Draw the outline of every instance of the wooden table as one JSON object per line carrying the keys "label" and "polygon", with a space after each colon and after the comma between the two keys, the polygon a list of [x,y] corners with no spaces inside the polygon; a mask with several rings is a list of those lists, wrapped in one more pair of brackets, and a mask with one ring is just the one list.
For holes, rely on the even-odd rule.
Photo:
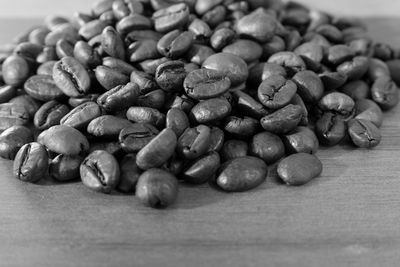
{"label": "wooden table", "polygon": [[[382,127],[383,141],[378,148],[371,150],[356,150],[349,146],[321,149],[318,154],[324,165],[323,175],[304,187],[288,187],[280,184],[271,178],[257,189],[246,193],[227,194],[203,185],[199,187],[182,186],[177,204],[166,210],[155,210],[141,206],[134,197],[115,194],[105,195],[89,191],[80,183],[36,185],[20,182],[11,176],[11,162],[1,160],[0,165],[0,265],[5,267],[104,266],[172,266],[306,266],[399,266],[400,257],[400,106],[386,114],[386,119]],[[398,20],[369,19],[373,35],[400,46]],[[34,21],[4,21],[0,22],[0,42],[4,42],[28,26]]]}

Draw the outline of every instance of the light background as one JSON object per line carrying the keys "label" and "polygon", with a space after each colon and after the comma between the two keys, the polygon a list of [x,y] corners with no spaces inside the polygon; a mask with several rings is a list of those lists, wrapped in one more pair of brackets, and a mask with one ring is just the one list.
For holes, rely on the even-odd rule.
{"label": "light background", "polygon": [[[0,10],[0,17],[4,18],[15,17],[43,17],[49,14],[65,15],[67,16],[71,15],[74,11],[88,11],[94,0],[0,0],[1,5]],[[335,14],[362,16],[400,16],[400,0],[321,0],[300,0],[299,2],[305,3],[314,8],[323,10],[327,10]]]}

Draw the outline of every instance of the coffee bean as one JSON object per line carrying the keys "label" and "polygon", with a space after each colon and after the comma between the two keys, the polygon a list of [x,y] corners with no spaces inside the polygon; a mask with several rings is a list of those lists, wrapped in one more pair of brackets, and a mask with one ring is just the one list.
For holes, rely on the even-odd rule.
{"label": "coffee bean", "polygon": [[204,183],[216,174],[217,171],[220,166],[220,158],[218,152],[210,152],[190,163],[185,169],[182,174],[182,179],[187,182],[193,184],[200,184]]}
{"label": "coffee bean", "polygon": [[117,31],[111,26],[107,26],[102,32],[102,48],[103,48],[105,53],[106,53],[112,57],[124,60],[125,58],[125,49],[123,41],[121,37]]}
{"label": "coffee bean", "polygon": [[257,133],[260,127],[259,122],[258,120],[250,117],[245,116],[243,117],[233,116],[229,116],[224,120],[223,125],[223,129],[224,129],[226,133],[235,138],[244,139],[248,138],[252,136],[256,133]]}
{"label": "coffee bean", "polygon": [[355,102],[355,117],[356,119],[360,119],[370,121],[374,124],[379,128],[382,125],[383,121],[383,113],[380,107],[373,101],[369,99],[361,99]]}
{"label": "coffee bean", "polygon": [[24,84],[24,88],[27,94],[28,94],[35,99],[46,102],[52,100],[59,100],[65,97],[64,92],[60,90],[53,79],[51,75],[34,75],[29,78]]}
{"label": "coffee bean", "polygon": [[186,71],[185,71],[183,62],[179,61],[168,61],[163,63],[158,66],[156,70],[155,77],[157,84],[164,90],[168,92],[178,92],[182,89],[184,80],[186,76]]}
{"label": "coffee bean", "polygon": [[125,85],[119,85],[101,95],[97,99],[97,103],[108,112],[113,112],[125,109],[133,105],[139,96],[140,90],[138,85],[134,83],[128,83]]}
{"label": "coffee bean", "polygon": [[11,55],[3,62],[2,67],[2,73],[4,81],[6,84],[14,86],[19,86],[24,83],[29,76],[30,72],[31,71],[27,61],[22,57],[17,55]]}
{"label": "coffee bean", "polygon": [[239,39],[229,45],[225,46],[222,50],[223,53],[230,53],[235,55],[241,58],[246,62],[252,62],[259,59],[261,56],[263,52],[261,45],[254,41],[243,39]]}
{"label": "coffee bean", "polygon": [[82,41],[78,41],[75,45],[74,47],[73,54],[74,56],[83,66],[91,68],[95,68],[96,67],[102,63],[102,60],[98,52],[86,42]]}
{"label": "coffee bean", "polygon": [[306,153],[315,154],[319,146],[319,142],[316,135],[315,135],[314,131],[307,127],[299,126],[294,130],[288,133],[284,136],[282,138],[285,145],[286,151],[290,153]]}
{"label": "coffee bean", "polygon": [[336,115],[330,112],[326,112],[316,123],[315,133],[318,137],[320,142],[325,145],[332,146],[336,145],[342,141],[346,134],[346,126],[345,121],[340,115]]}
{"label": "coffee bean", "polygon": [[390,77],[383,76],[376,79],[371,88],[371,92],[372,98],[383,110],[387,110],[392,108],[397,105],[399,101],[398,88],[394,82],[392,81]]}
{"label": "coffee bean", "polygon": [[129,45],[127,53],[131,62],[140,62],[151,59],[156,59],[160,57],[160,53],[157,49],[157,41],[155,40],[149,40],[145,39],[147,40],[139,40],[134,42]]}
{"label": "coffee bean", "polygon": [[177,108],[173,108],[168,111],[168,112],[166,116],[166,127],[172,129],[178,137],[189,127],[189,120],[186,114],[181,110]]}
{"label": "coffee bean", "polygon": [[185,25],[189,18],[189,9],[187,5],[183,3],[179,3],[156,11],[152,17],[154,21],[154,27],[156,31],[165,33],[175,29],[177,29]]}
{"label": "coffee bean", "polygon": [[241,140],[232,139],[227,141],[226,141],[223,146],[220,154],[223,161],[224,162],[237,158],[247,156],[249,151],[249,147],[247,143],[245,141]]}
{"label": "coffee bean", "polygon": [[95,75],[97,80],[105,90],[110,90],[115,87],[120,85],[124,85],[128,83],[130,78],[126,75],[122,73],[117,70],[104,66],[100,65],[102,66],[98,66],[95,70]]}
{"label": "coffee bean", "polygon": [[319,176],[322,172],[322,164],[320,160],[315,156],[310,154],[304,153],[299,153],[288,156],[279,163],[277,168],[277,172],[279,176],[286,184],[295,186],[302,185],[309,182],[313,179]]}
{"label": "coffee bean", "polygon": [[122,129],[126,128],[132,125],[132,123],[126,119],[110,115],[104,115],[94,119],[88,124],[87,129],[87,133],[88,133],[96,137],[108,139],[117,139]]}
{"label": "coffee bean", "polygon": [[126,154],[122,159],[119,166],[120,170],[120,181],[117,187],[117,191],[118,190],[125,193],[134,193],[135,191],[136,185],[139,178],[142,173],[142,171],[136,164],[136,155],[134,154]]}
{"label": "coffee bean", "polygon": [[61,155],[61,154],[52,159],[49,166],[49,172],[50,176],[57,180],[62,182],[76,179],[80,177],[80,166],[82,162],[85,159],[81,156],[71,156]]}
{"label": "coffee bean", "polygon": [[293,78],[293,81],[296,83],[297,87],[297,92],[302,98],[305,102],[314,103],[316,103],[322,96],[324,92],[324,86],[320,78],[314,72],[310,71],[300,71],[302,72],[298,72]]}
{"label": "coffee bean", "polygon": [[157,45],[157,49],[160,54],[169,58],[173,59],[177,59],[188,51],[194,41],[194,35],[190,31],[186,31],[182,32],[178,30],[174,30],[166,34],[158,41]]}
{"label": "coffee bean", "polygon": [[271,132],[277,134],[283,134],[289,132],[295,128],[299,124],[301,120],[303,115],[301,107],[296,105],[290,104],[260,119],[261,125],[266,131]]}
{"label": "coffee bean", "polygon": [[177,142],[177,146],[176,150],[181,157],[192,160],[197,158],[206,153],[209,147],[210,143],[211,132],[210,128],[204,125],[199,125],[194,128],[188,128],[182,133]]}
{"label": "coffee bean", "polygon": [[60,120],[70,111],[67,105],[63,104],[60,103],[54,100],[52,100],[42,105],[39,109],[35,114],[34,119],[33,121],[36,128],[40,130],[44,130],[50,128],[50,127],[55,125],[60,124]]}
{"label": "coffee bean", "polygon": [[377,146],[380,142],[382,137],[379,129],[371,122],[366,120],[360,119],[354,119],[349,121],[348,126],[348,132],[352,141],[357,147],[366,148],[371,148]]}
{"label": "coffee bean", "polygon": [[152,125],[158,128],[162,128],[165,124],[165,115],[159,111],[155,109],[146,107],[130,107],[126,113],[126,116],[130,121],[140,123],[147,123]]}
{"label": "coffee bean", "polygon": [[0,104],[0,132],[5,130],[13,126],[26,125],[28,124],[30,117],[30,116],[27,109],[23,105],[15,103],[3,103],[5,104]]}
{"label": "coffee bean", "polygon": [[34,142],[23,145],[16,155],[15,157],[13,169],[14,176],[18,179],[25,182],[30,182],[34,183],[47,176],[48,170],[48,154],[45,147],[38,143]]}
{"label": "coffee bean", "polygon": [[218,127],[211,127],[210,136],[209,146],[207,152],[215,151],[218,152],[220,151],[224,143],[225,139],[225,135],[223,131]]}
{"label": "coffee bean", "polygon": [[121,130],[119,136],[119,141],[121,145],[123,150],[128,153],[137,152],[150,142],[159,132],[155,127],[150,124],[142,123],[135,123]]}
{"label": "coffee bean", "polygon": [[340,89],[343,93],[349,96],[355,101],[368,98],[370,97],[370,88],[368,84],[365,81],[361,80],[356,80],[347,83]]}
{"label": "coffee bean", "polygon": [[265,161],[268,164],[272,163],[278,160],[284,156],[285,152],[285,148],[283,143],[280,137],[274,134],[267,132],[262,132],[253,136],[253,138],[250,144],[250,154],[258,157]]}
{"label": "coffee bean", "polygon": [[355,103],[353,99],[346,95],[342,93],[337,92],[333,92],[326,95],[322,98],[320,100],[318,104],[319,108],[324,111],[329,111],[346,116],[350,115],[353,112]]}
{"label": "coffee bean", "polygon": [[147,107],[155,109],[163,109],[166,100],[167,94],[163,90],[159,89],[152,91],[144,95],[141,95],[137,98],[136,103],[137,106]]}
{"label": "coffee bean", "polygon": [[16,95],[16,91],[17,91],[15,87],[13,86],[7,85],[3,85],[5,86],[0,86],[0,103],[4,103],[9,101],[10,100]]}
{"label": "coffee bean", "polygon": [[60,120],[60,124],[65,125],[79,129],[85,129],[90,122],[94,119],[102,115],[104,113],[103,112],[100,106],[94,102],[90,101],[87,101],[73,109]]}
{"label": "coffee bean", "polygon": [[122,35],[128,34],[130,32],[136,30],[148,30],[152,28],[152,23],[150,19],[140,14],[132,14],[128,16],[121,19],[116,25],[116,30]]}
{"label": "coffee bean", "polygon": [[21,95],[11,99],[8,103],[10,104],[14,104],[16,106],[24,107],[26,112],[27,112],[27,116],[28,118],[32,118],[40,107],[40,103],[36,100],[31,97],[32,96],[26,95]]}
{"label": "coffee bean", "polygon": [[258,9],[243,17],[238,21],[237,26],[237,31],[240,35],[247,36],[253,38],[258,41],[263,43],[269,41],[274,35],[277,27],[277,23],[276,19],[263,10],[262,9]]}
{"label": "coffee bean", "polygon": [[289,74],[295,74],[299,72],[305,71],[306,67],[306,66],[303,60],[299,56],[292,52],[284,51],[280,52],[278,52],[269,57],[268,62],[269,63],[274,63],[283,66]]}
{"label": "coffee bean", "polygon": [[287,80],[282,76],[274,75],[263,81],[260,85],[258,89],[258,98],[261,103],[266,107],[270,109],[278,109],[283,107],[287,105],[291,100],[296,93],[297,87],[295,83],[291,80]]}
{"label": "coffee bean", "polygon": [[218,71],[210,69],[199,69],[191,72],[187,75],[184,81],[184,86],[186,94],[190,97],[194,99],[202,100],[217,97],[222,95],[230,89],[231,83],[228,77],[227,77],[222,73]]}
{"label": "coffee bean", "polygon": [[0,135],[0,157],[7,159],[13,160],[18,152],[22,146],[28,143],[33,142],[33,135],[32,131],[28,128],[24,126],[13,126],[3,131]]}
{"label": "coffee bean", "polygon": [[147,73],[139,71],[132,71],[130,75],[130,80],[132,83],[136,83],[139,87],[140,91],[140,93],[147,93],[152,91],[156,89],[157,87],[157,85],[155,81],[153,76]]}
{"label": "coffee bean", "polygon": [[205,100],[201,102],[194,106],[190,112],[190,116],[198,123],[209,123],[213,122],[218,121],[228,116],[231,112],[232,108],[229,102],[224,98],[213,98],[211,99]]}

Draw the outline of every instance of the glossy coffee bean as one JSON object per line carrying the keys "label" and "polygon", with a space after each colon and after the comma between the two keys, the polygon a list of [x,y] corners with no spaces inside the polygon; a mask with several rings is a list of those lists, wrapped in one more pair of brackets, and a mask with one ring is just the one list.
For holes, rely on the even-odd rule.
{"label": "glossy coffee bean", "polygon": [[342,93],[337,92],[333,92],[326,95],[322,98],[320,100],[318,104],[319,108],[324,111],[328,111],[346,116],[350,115],[353,112],[355,103],[354,104],[354,100],[350,97]]}
{"label": "glossy coffee bean", "polygon": [[102,33],[103,29],[107,27],[107,23],[106,22],[101,20],[95,19],[96,20],[92,20],[83,25],[79,30],[79,35],[83,37],[85,40],[89,40],[96,36],[97,36]]}
{"label": "glossy coffee bean", "polygon": [[28,94],[35,99],[46,102],[52,100],[60,100],[65,96],[63,91],[60,90],[53,79],[51,75],[34,75],[29,78],[25,83],[24,88],[27,94]]}
{"label": "glossy coffee bean", "polygon": [[3,103],[5,104],[0,104],[0,132],[5,130],[15,125],[17,126],[20,125],[27,125],[29,122],[30,116],[27,109],[23,105],[15,103]]}
{"label": "glossy coffee bean", "polygon": [[284,156],[285,152],[285,148],[283,143],[280,137],[274,134],[267,132],[262,132],[253,136],[249,149],[250,151],[250,155],[256,156],[262,159],[268,164],[272,163],[278,160]]}
{"label": "glossy coffee bean", "polygon": [[73,56],[84,66],[88,68],[94,68],[102,63],[102,60],[98,52],[86,42],[82,41],[78,41],[75,45],[74,47]]}
{"label": "glossy coffee bean", "polygon": [[17,89],[15,87],[8,85],[3,85],[5,86],[0,86],[0,103],[4,103],[9,101],[10,100],[14,97],[15,97],[16,93],[17,93]]}
{"label": "glossy coffee bean", "polygon": [[102,66],[98,66],[95,70],[95,75],[97,80],[100,84],[105,90],[110,90],[115,87],[119,85],[124,85],[128,83],[129,81],[129,76],[124,74],[117,70],[104,66],[100,65]]}
{"label": "glossy coffee bean", "polygon": [[355,101],[368,98],[370,97],[370,88],[368,84],[365,81],[361,80],[356,80],[346,83],[340,90],[341,92],[349,96]]}
{"label": "glossy coffee bean", "polygon": [[240,140],[232,139],[225,142],[220,152],[222,161],[225,162],[236,158],[243,157],[247,156],[249,152],[249,148],[248,143],[242,140]]}
{"label": "glossy coffee bean", "polygon": [[200,102],[192,108],[190,112],[190,116],[198,123],[209,123],[221,120],[226,117],[231,113],[232,108],[230,103],[224,98],[213,98]]}
{"label": "glossy coffee bean", "polygon": [[229,192],[240,192],[247,191],[253,189],[258,186],[265,181],[267,174],[268,169],[264,161],[255,157],[248,156],[236,158],[223,164],[216,179],[217,185],[223,190]]}
{"label": "glossy coffee bean", "polygon": [[162,128],[165,124],[165,115],[156,109],[145,107],[134,107],[136,106],[129,108],[126,113],[126,115],[127,119],[133,122],[140,123],[147,123],[152,125],[158,128]]}
{"label": "glossy coffee bean", "polygon": [[117,58],[111,57],[104,57],[102,60],[102,65],[121,72],[122,73],[126,75],[130,75],[132,71],[136,71],[135,67],[134,67],[130,64],[129,63]]}
{"label": "glossy coffee bean", "polygon": [[48,170],[48,154],[45,147],[38,143],[34,142],[23,145],[18,152],[15,157],[13,168],[13,173],[16,178],[22,181],[26,182],[30,182],[34,183],[47,176]]}
{"label": "glossy coffee bean", "polygon": [[286,151],[290,153],[306,153],[315,154],[317,151],[319,146],[319,142],[317,137],[314,132],[314,131],[307,127],[303,126],[299,126],[294,130],[282,137],[282,139],[285,145]]}
{"label": "glossy coffee bean", "polygon": [[88,124],[87,129],[87,133],[95,137],[116,140],[118,137],[122,129],[126,128],[132,125],[132,124],[129,120],[122,118],[110,115],[104,115],[94,119]]}
{"label": "glossy coffee bean", "polygon": [[374,81],[382,77],[390,77],[390,71],[386,63],[378,59],[374,58],[370,58],[369,61],[369,67],[367,73],[368,78],[372,81]]}
{"label": "glossy coffee bean", "polygon": [[316,123],[315,127],[315,131],[318,138],[321,143],[325,145],[333,146],[341,142],[346,135],[346,126],[345,121],[340,115],[336,115],[330,112],[326,112]]}
{"label": "glossy coffee bean", "polygon": [[105,53],[112,57],[124,60],[125,58],[125,50],[124,43],[121,37],[117,31],[111,26],[106,26],[102,32],[102,40],[101,38],[102,45],[102,49],[103,47]]}
{"label": "glossy coffee bean", "polygon": [[233,116],[229,116],[224,120],[223,124],[223,128],[227,134],[235,138],[241,139],[245,139],[251,137],[256,133],[257,133],[260,127],[259,122],[258,120],[251,117],[243,116],[244,117]]}
{"label": "glossy coffee bean", "polygon": [[296,186],[305,184],[317,177],[321,174],[323,169],[321,161],[315,156],[310,154],[304,153],[299,153],[288,156],[279,163],[277,168],[277,172],[280,178],[287,184]]}
{"label": "glossy coffee bean", "polygon": [[38,136],[37,141],[41,144],[47,147],[47,149],[55,153],[74,156],[75,155],[84,155],[89,149],[89,143],[86,137],[80,132],[74,128],[64,125],[58,125],[50,128],[44,131]]}
{"label": "glossy coffee bean", "polygon": [[171,108],[166,115],[166,127],[172,129],[178,137],[190,126],[189,120],[185,112],[184,113],[181,109],[175,108]]}
{"label": "glossy coffee bean", "polygon": [[164,56],[172,59],[176,59],[185,54],[189,49],[194,41],[194,36],[192,32],[188,31],[184,31],[182,32],[178,30],[174,30],[166,34],[158,41],[157,45],[157,49],[160,54]]}
{"label": "glossy coffee bean", "polygon": [[339,88],[345,84],[348,78],[346,74],[339,72],[324,72],[318,75],[322,82],[326,90],[335,90]]}
{"label": "glossy coffee bean", "polygon": [[24,145],[28,143],[33,142],[33,135],[32,131],[28,128],[24,126],[13,126],[3,131],[0,135],[0,157],[7,159],[13,160],[20,148]]}
{"label": "glossy coffee bean", "polygon": [[261,45],[254,41],[245,39],[239,39],[221,49],[223,53],[230,53],[235,55],[241,58],[246,62],[252,62],[258,60],[261,56],[263,52]]}
{"label": "glossy coffee bean", "polygon": [[218,152],[221,150],[225,140],[225,135],[223,131],[218,127],[211,127],[210,136],[209,146],[207,152],[211,152],[214,151]]}
{"label": "glossy coffee bean", "polygon": [[61,154],[52,159],[49,166],[49,175],[53,178],[61,182],[68,181],[76,179],[80,177],[80,166],[85,157],[80,156],[66,156]]}
{"label": "glossy coffee bean", "polygon": [[32,118],[37,111],[40,107],[41,104],[36,100],[31,97],[32,96],[26,95],[20,95],[13,98],[7,103],[12,104],[13,104],[16,106],[24,107],[24,108],[27,113],[27,117]]}
{"label": "glossy coffee bean", "polygon": [[215,70],[209,69],[199,69],[191,72],[187,75],[185,79],[183,84],[186,94],[193,99],[202,100],[217,97],[222,95],[230,89],[231,83],[229,78],[221,72]]}
{"label": "glossy coffee bean", "polygon": [[302,108],[299,106],[290,104],[260,119],[261,125],[266,131],[271,132],[277,134],[283,134],[295,129],[300,122],[303,116]]}
{"label": "glossy coffee bean", "polygon": [[60,120],[70,111],[67,105],[59,103],[58,101],[52,100],[42,105],[39,109],[35,114],[33,121],[36,128],[40,130],[44,130],[50,128],[50,127],[55,125],[60,124]]}
{"label": "glossy coffee bean", "polygon": [[364,148],[372,148],[376,146],[380,143],[382,137],[379,129],[371,122],[366,120],[360,119],[353,119],[348,122],[348,132],[352,141],[357,147]]}
{"label": "glossy coffee bean", "polygon": [[103,140],[105,139],[97,141],[92,141],[90,144],[89,153],[91,153],[97,150],[103,150],[114,156],[115,158],[119,159],[125,155],[124,151],[122,149],[121,145],[116,141]]}
{"label": "glossy coffee bean", "polygon": [[153,168],[146,171],[140,176],[136,186],[136,195],[141,202],[145,205],[149,206],[153,208],[165,208],[173,204],[176,200],[178,192],[178,182],[175,176],[170,173],[170,172],[160,169]]}
{"label": "glossy coffee bean", "polygon": [[2,67],[2,71],[4,82],[9,85],[15,86],[19,86],[23,84],[29,76],[31,70],[29,65],[27,61],[21,56],[15,55],[11,55],[3,62]]}
{"label": "glossy coffee bean", "polygon": [[79,129],[85,129],[90,122],[91,121],[96,118],[102,115],[104,113],[103,112],[100,106],[94,102],[90,101],[89,102],[85,102],[82,104],[73,109],[68,113],[60,120],[60,124],[65,125]]}
{"label": "glossy coffee bean", "polygon": [[284,67],[289,74],[294,74],[298,72],[305,71],[306,67],[305,63],[302,59],[302,58],[297,55],[293,52],[285,51],[281,51],[283,52],[278,52],[269,57],[268,62],[268,63],[272,63],[280,65]]}
{"label": "glossy coffee bean", "polygon": [[183,83],[186,76],[187,75],[182,61],[168,61],[161,64],[157,68],[155,74],[155,79],[160,88],[168,92],[180,92],[183,87]]}
{"label": "glossy coffee bean", "polygon": [[392,108],[398,104],[399,100],[399,95],[398,88],[391,78],[389,77],[383,76],[381,77],[376,79],[371,88],[371,92],[372,98],[383,110],[387,110]]}
{"label": "glossy coffee bean", "polygon": [[211,130],[210,128],[204,125],[199,125],[193,128],[188,128],[182,133],[177,142],[177,146],[176,150],[179,155],[185,159],[193,160],[201,156],[206,153],[208,149],[210,144]]}
{"label": "glossy coffee bean", "polygon": [[150,124],[142,123],[135,123],[121,130],[119,136],[119,142],[122,148],[125,152],[130,153],[137,152],[150,142],[154,137],[158,135],[159,131],[155,127]]}
{"label": "glossy coffee bean", "polygon": [[135,191],[136,185],[139,178],[142,173],[142,171],[136,164],[136,155],[134,154],[126,154],[122,159],[119,164],[120,172],[120,181],[117,187],[117,190],[126,193],[134,193]]}
{"label": "glossy coffee bean", "polygon": [[182,179],[186,182],[193,184],[201,184],[206,182],[215,175],[217,171],[220,166],[220,158],[218,152],[210,152],[192,162],[190,162],[182,173]]}
{"label": "glossy coffee bean", "polygon": [[189,18],[189,9],[187,5],[183,3],[179,3],[156,11],[152,17],[154,21],[154,27],[156,31],[165,33],[172,30],[180,28],[186,24]]}
{"label": "glossy coffee bean", "polygon": [[305,102],[312,103],[316,103],[322,96],[324,92],[324,85],[318,75],[311,71],[302,71],[297,73],[293,78],[294,83],[297,85],[297,92],[302,98]]}
{"label": "glossy coffee bean", "polygon": [[151,59],[156,59],[160,57],[160,53],[157,49],[157,41],[155,40],[141,40],[133,42],[129,45],[127,53],[128,53],[129,60],[132,62],[140,62]]}
{"label": "glossy coffee bean", "polygon": [[376,125],[378,128],[382,125],[383,121],[383,113],[380,107],[373,101],[369,99],[361,99],[355,102],[355,118],[369,121]]}
{"label": "glossy coffee bean", "polygon": [[218,51],[222,50],[222,49],[233,41],[235,37],[235,33],[233,30],[223,27],[225,28],[217,29],[216,29],[210,38],[210,43],[211,47]]}
{"label": "glossy coffee bean", "polygon": [[366,57],[362,56],[358,56],[356,57],[355,57],[351,60],[343,63],[338,66],[337,66],[336,70],[348,78],[348,80],[356,80],[362,78],[364,75],[368,70],[369,64],[369,59]]}
{"label": "glossy coffee bean", "polygon": [[97,98],[97,102],[102,108],[108,112],[113,112],[126,109],[134,104],[138,97],[140,92],[139,86],[134,83],[128,83],[125,85],[119,85],[115,87],[101,95]]}
{"label": "glossy coffee bean", "polygon": [[135,70],[131,72],[130,77],[130,81],[138,85],[140,90],[140,93],[147,93],[152,91],[156,89],[157,88],[157,84],[155,81],[153,76],[147,73],[139,71],[135,71]]}
{"label": "glossy coffee bean", "polygon": [[80,173],[81,179],[84,185],[90,189],[96,191],[108,194],[114,189],[116,188],[119,182],[120,176],[119,164],[118,163],[114,156],[105,151],[97,150],[88,155],[83,161],[80,166]]}
{"label": "glossy coffee bean", "polygon": [[245,36],[250,37],[258,41],[263,43],[268,41],[272,38],[275,33],[277,25],[277,20],[262,9],[258,9],[243,17],[238,21],[237,26],[237,30],[238,34]]}
{"label": "glossy coffee bean", "polygon": [[233,94],[237,102],[235,107],[245,115],[258,119],[268,114],[268,110],[259,102],[246,93],[245,93],[241,91],[234,91]]}
{"label": "glossy coffee bean", "polygon": [[41,75],[48,75],[52,76],[54,66],[57,61],[53,60],[45,62],[39,65],[37,69],[36,74]]}
{"label": "glossy coffee bean", "polygon": [[282,76],[278,75],[273,75],[267,79],[262,82],[258,88],[257,92],[259,101],[266,107],[270,109],[277,109],[281,108],[285,106],[289,103],[296,93],[297,89],[296,85],[293,81],[289,80]]}
{"label": "glossy coffee bean", "polygon": [[126,17],[125,17],[119,21],[116,25],[116,29],[121,35],[125,35],[132,31],[137,30],[149,30],[152,28],[152,24],[151,19],[140,14],[132,14]]}
{"label": "glossy coffee bean", "polygon": [[160,89],[155,90],[143,95],[140,95],[135,102],[137,106],[147,107],[157,109],[163,109],[166,99],[168,96],[166,92]]}

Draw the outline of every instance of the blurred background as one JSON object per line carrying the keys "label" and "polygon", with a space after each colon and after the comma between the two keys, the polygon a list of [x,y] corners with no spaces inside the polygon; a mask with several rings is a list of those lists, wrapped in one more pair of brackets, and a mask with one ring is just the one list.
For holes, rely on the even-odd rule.
{"label": "blurred background", "polygon": [[[43,17],[49,14],[56,14],[70,16],[75,10],[84,11],[89,10],[94,0],[0,0],[3,4],[0,9],[0,17],[5,18],[14,17]],[[304,3],[317,9],[329,11],[336,14],[358,16],[400,16],[400,0],[338,0],[332,1],[310,0],[299,0],[298,2]]]}

